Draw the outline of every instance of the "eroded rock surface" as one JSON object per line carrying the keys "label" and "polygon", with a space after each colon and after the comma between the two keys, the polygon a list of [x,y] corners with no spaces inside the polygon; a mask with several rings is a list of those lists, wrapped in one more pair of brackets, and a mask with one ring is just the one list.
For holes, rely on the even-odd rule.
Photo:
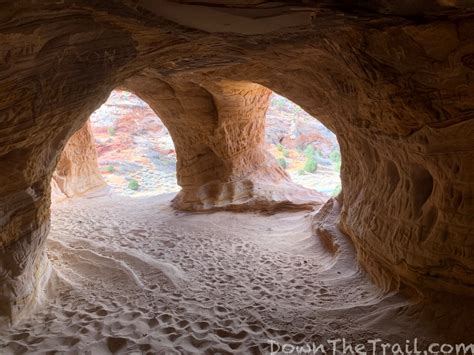
{"label": "eroded rock surface", "polygon": [[94,138],[91,131],[90,120],[85,125],[70,138],[63,151],[52,178],[52,193],[54,197],[58,198],[78,196],[82,195],[96,188],[103,187],[105,183],[98,168],[97,159],[97,153]]}
{"label": "eroded rock surface", "polygon": [[128,79],[124,85],[145,100],[158,115],[168,129],[175,145],[177,158],[177,180],[182,189],[172,203],[176,208],[184,210],[207,210],[220,209],[269,211],[281,208],[310,208],[325,200],[323,196],[315,192],[293,184],[287,174],[264,148],[265,113],[268,106],[271,91],[257,84],[245,82],[230,82],[208,83],[200,85],[183,81],[166,82],[155,77],[153,73],[142,75]]}
{"label": "eroded rock surface", "polygon": [[47,276],[44,244],[49,225],[50,179],[67,140],[84,125],[90,114],[104,101],[112,89],[124,85],[145,99],[163,118],[177,146],[179,182],[184,189],[174,202],[177,207],[192,210],[231,206],[274,206],[276,202],[299,196],[287,188],[287,177],[260,147],[262,118],[268,99],[268,88],[291,99],[336,133],[342,150],[342,186],[340,228],[353,240],[359,259],[374,280],[386,290],[408,285],[425,296],[431,290],[474,296],[473,202],[474,186],[474,118],[474,14],[468,3],[459,1],[417,2],[374,1],[361,2],[357,8],[338,1],[318,2],[294,1],[284,7],[272,2],[235,2],[213,6],[213,2],[180,4],[173,2],[91,2],[83,0],[69,3],[16,1],[0,9],[1,72],[0,165],[0,315],[13,320],[34,303]]}

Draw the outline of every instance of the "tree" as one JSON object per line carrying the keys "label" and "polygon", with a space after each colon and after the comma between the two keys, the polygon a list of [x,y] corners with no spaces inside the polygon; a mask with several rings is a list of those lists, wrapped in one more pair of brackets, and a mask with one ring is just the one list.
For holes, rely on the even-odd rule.
{"label": "tree", "polygon": [[304,168],[305,171],[311,173],[315,173],[317,170],[317,163],[316,159],[314,155],[313,156],[309,155],[311,156],[308,156],[305,163]]}
{"label": "tree", "polygon": [[129,181],[128,188],[135,191],[138,190],[139,186],[139,184],[137,180],[133,179],[132,179]]}

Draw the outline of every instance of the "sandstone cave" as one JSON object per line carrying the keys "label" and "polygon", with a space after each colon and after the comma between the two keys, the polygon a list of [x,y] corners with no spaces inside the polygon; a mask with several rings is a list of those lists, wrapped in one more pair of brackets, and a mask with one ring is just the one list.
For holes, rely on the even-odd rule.
{"label": "sandstone cave", "polygon": [[[433,353],[473,354],[474,346],[474,4],[471,0],[263,1],[120,0],[6,1],[1,4],[0,93],[0,348],[2,354],[45,353],[254,354],[320,352],[408,354],[418,349]],[[92,131],[93,115],[116,89],[138,96],[161,119],[174,143],[178,192],[132,198],[107,192]],[[272,94],[289,99],[333,132],[339,142],[341,190],[332,196],[302,187],[293,181],[279,158],[272,155],[265,143],[265,122]]]}
{"label": "sandstone cave", "polygon": [[[176,179],[176,152],[172,137],[160,118],[144,101],[132,93],[122,90],[114,90],[103,105],[92,114],[86,124],[68,140],[52,179],[52,201],[56,201],[86,194],[93,196],[109,193],[120,194],[128,196],[146,196],[179,191]],[[321,192],[328,197],[337,195],[340,191],[340,157],[339,146],[335,135],[317,120],[288,99],[272,93],[265,117],[265,129],[264,148],[273,156],[294,182],[304,187]],[[90,193],[107,185],[107,189]]]}

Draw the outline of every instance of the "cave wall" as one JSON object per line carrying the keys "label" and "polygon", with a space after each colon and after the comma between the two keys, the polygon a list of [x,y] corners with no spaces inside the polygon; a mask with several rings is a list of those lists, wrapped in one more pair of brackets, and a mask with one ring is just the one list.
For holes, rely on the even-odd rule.
{"label": "cave wall", "polygon": [[473,296],[474,287],[474,251],[472,242],[473,230],[474,154],[474,88],[473,77],[474,25],[471,17],[460,17],[419,24],[404,21],[383,29],[340,28],[324,35],[332,39],[317,44],[308,42],[297,49],[284,43],[270,54],[261,53],[253,65],[238,66],[213,72],[218,76],[246,78],[270,88],[294,101],[336,133],[341,148],[342,162],[341,172],[343,205],[339,222],[340,229],[353,240],[360,263],[383,290],[396,290],[405,285],[425,296],[433,290]]}
{"label": "cave wall", "polygon": [[0,317],[15,321],[41,301],[51,270],[43,248],[49,227],[50,179],[66,143],[116,86],[127,85],[149,103],[165,121],[177,146],[180,182],[184,189],[175,202],[177,207],[188,209],[223,207],[244,201],[272,199],[274,195],[255,195],[254,185],[285,187],[286,175],[260,150],[258,129],[245,136],[236,133],[259,127],[269,91],[254,84],[259,84],[291,99],[337,134],[342,154],[342,207],[338,227],[353,240],[361,264],[384,291],[408,285],[424,295],[436,291],[474,296],[474,202],[474,140],[474,13],[459,2],[440,3],[425,10],[417,1],[417,7],[384,6],[391,1],[378,2],[376,7],[348,7],[345,2],[302,3],[297,14],[290,5],[276,8],[243,2],[228,9],[212,7],[215,22],[195,15],[193,23],[176,17],[182,12],[166,7],[159,17],[149,2],[131,5],[126,2],[100,3],[86,0],[62,3],[17,1],[0,10],[1,77],[0,109]]}
{"label": "cave wall", "polygon": [[[91,113],[105,100],[115,84],[115,79],[111,74],[133,56],[135,49],[128,34],[111,26],[104,26],[93,20],[88,11],[77,9],[73,11],[63,6],[48,3],[41,6],[33,6],[26,2],[14,2],[4,6],[0,9],[2,26],[0,37],[2,45],[0,72],[2,87],[0,94],[1,111],[0,126],[0,252],[0,323],[18,320],[33,310],[36,305],[42,302],[52,271],[44,249],[50,223],[51,178],[61,152],[69,138],[84,125]],[[117,53],[113,61],[107,60],[111,52]]]}
{"label": "cave wall", "polygon": [[106,184],[100,173],[97,158],[97,152],[94,138],[92,132],[89,119],[84,126],[75,133],[68,141],[62,152],[52,177],[52,197],[58,199],[75,197],[83,195],[95,189],[104,187]]}

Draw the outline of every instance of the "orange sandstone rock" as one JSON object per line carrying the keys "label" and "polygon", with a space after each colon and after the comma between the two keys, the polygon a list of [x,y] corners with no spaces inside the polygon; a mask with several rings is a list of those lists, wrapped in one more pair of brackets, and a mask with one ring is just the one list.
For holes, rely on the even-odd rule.
{"label": "orange sandstone rock", "polygon": [[[114,88],[124,85],[147,101],[165,122],[177,147],[179,182],[183,189],[174,202],[175,206],[186,210],[271,208],[289,203],[302,205],[306,192],[295,190],[288,178],[262,148],[262,119],[267,104],[269,89],[287,97],[335,131],[342,150],[342,191],[339,221],[340,229],[353,240],[361,264],[385,291],[408,285],[423,295],[438,291],[474,297],[474,251],[472,238],[474,229],[474,120],[474,12],[465,1],[381,1],[359,2],[356,8],[343,1],[292,1],[290,5],[265,1],[150,2],[142,1],[89,2],[79,0],[71,3],[15,1],[0,9],[0,71],[2,87],[0,102],[0,316],[13,321],[29,311],[39,299],[49,276],[44,244],[48,232],[51,177],[68,139],[85,124],[88,118]],[[66,191],[82,190],[83,183],[73,179],[64,184]]]}
{"label": "orange sandstone rock", "polygon": [[105,186],[105,183],[100,173],[97,162],[97,154],[95,146],[94,138],[91,131],[89,120],[85,125],[70,138],[62,153],[55,171],[52,178],[52,194],[58,198],[78,196],[97,188]]}

